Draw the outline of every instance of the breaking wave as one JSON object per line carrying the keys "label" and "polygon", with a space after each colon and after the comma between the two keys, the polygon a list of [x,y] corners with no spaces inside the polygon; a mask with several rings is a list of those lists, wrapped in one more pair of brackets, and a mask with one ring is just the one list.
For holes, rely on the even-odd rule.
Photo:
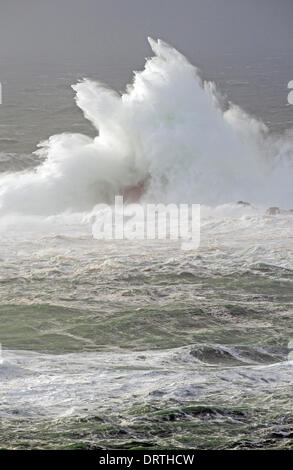
{"label": "breaking wave", "polygon": [[121,95],[99,83],[86,79],[73,86],[76,93],[76,103],[97,130],[95,139],[81,134],[67,133],[51,136],[47,141],[40,144],[36,153],[40,159],[40,164],[35,168],[15,173],[6,173],[0,177],[0,213],[54,214],[66,211],[76,212],[90,210],[99,202],[112,202],[115,195],[122,194],[130,198],[140,198],[145,201],[202,203],[213,206],[241,200],[268,205],[293,206],[293,139],[290,133],[278,138],[271,136],[265,125],[231,103],[224,110],[214,84],[202,81],[196,68],[180,53],[162,41],[148,40],[155,56],[147,60],[143,71],[134,74],[133,84]]}

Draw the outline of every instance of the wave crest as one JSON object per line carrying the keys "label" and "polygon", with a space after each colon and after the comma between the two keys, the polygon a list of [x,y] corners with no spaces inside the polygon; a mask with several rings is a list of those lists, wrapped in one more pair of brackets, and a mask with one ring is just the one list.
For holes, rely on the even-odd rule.
{"label": "wave crest", "polygon": [[79,134],[66,133],[52,136],[45,142],[41,143],[36,153],[43,158],[40,165],[35,169],[19,173],[6,174],[0,178],[0,202],[1,212],[12,212],[46,214],[87,210],[101,202],[111,202],[116,194],[126,194],[134,188],[133,194],[147,201],[201,203],[215,205],[242,200],[263,204],[293,206],[292,172],[293,139],[289,134],[278,139],[271,137],[265,125],[231,103],[226,111],[221,108],[215,85],[201,80],[197,70],[183,55],[162,41],[148,40],[155,56],[147,60],[143,71],[135,73],[133,82],[122,96],[95,81],[84,80],[73,86],[76,93],[76,103],[97,130],[97,136],[92,138]]}

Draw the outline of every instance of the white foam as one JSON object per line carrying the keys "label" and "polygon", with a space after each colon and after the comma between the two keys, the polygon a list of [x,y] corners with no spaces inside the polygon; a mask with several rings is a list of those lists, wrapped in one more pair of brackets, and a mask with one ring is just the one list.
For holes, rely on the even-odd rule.
{"label": "white foam", "polygon": [[2,213],[12,212],[36,214],[45,214],[89,210],[96,204],[113,200],[114,195],[147,180],[148,184],[143,200],[202,203],[215,205],[242,200],[271,205],[293,206],[292,172],[292,160],[293,146],[290,134],[274,140],[269,134],[266,126],[232,104],[227,111],[221,111],[214,84],[202,83],[195,68],[178,52],[163,42],[148,39],[155,56],[146,61],[145,70],[135,74],[133,83],[122,96],[94,81],[84,80],[72,87],[76,92],[76,103],[98,131],[95,139],[79,134],[61,134],[50,137],[47,142],[41,143],[38,152],[45,160],[34,170],[3,175],[0,180],[0,207]]}

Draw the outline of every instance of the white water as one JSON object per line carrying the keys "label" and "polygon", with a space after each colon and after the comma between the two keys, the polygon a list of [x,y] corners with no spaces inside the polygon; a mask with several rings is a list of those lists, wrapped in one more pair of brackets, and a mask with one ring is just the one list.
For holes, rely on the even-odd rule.
{"label": "white water", "polygon": [[260,400],[279,391],[281,382],[283,391],[289,390],[292,383],[292,363],[286,362],[267,365],[244,365],[236,370],[232,368],[209,367],[192,358],[189,347],[169,350],[146,352],[143,357],[137,352],[70,354],[58,356],[22,351],[5,351],[3,365],[0,369],[0,377],[2,385],[1,393],[0,414],[1,418],[57,416],[62,417],[73,415],[88,414],[97,410],[102,414],[110,409],[122,411],[135,399],[137,403],[146,403],[159,397],[164,400],[187,400],[193,398],[206,400],[207,394],[222,394],[227,397],[233,396],[234,404],[243,403],[245,399],[260,396]]}
{"label": "white water", "polygon": [[[188,305],[207,306],[222,319],[223,303],[228,303],[227,294],[237,303],[266,312],[265,316],[250,319],[230,317],[231,327],[266,331],[275,312],[280,322],[286,313],[280,310],[269,280],[282,282],[290,295],[293,264],[292,230],[293,218],[288,211],[274,216],[265,213],[268,206],[293,207],[292,174],[293,141],[289,135],[277,139],[272,137],[264,125],[232,105],[224,113],[218,102],[214,85],[202,82],[193,66],[179,53],[160,41],[150,41],[155,57],[147,61],[144,72],[136,73],[133,85],[121,96],[97,83],[86,80],[74,86],[78,105],[97,130],[96,139],[77,134],[64,134],[53,136],[40,146],[40,165],[35,169],[12,173],[19,168],[16,156],[1,155],[11,172],[0,177],[0,238],[1,248],[0,293],[2,305],[47,305],[69,307],[89,311],[110,313],[135,309],[139,318],[149,314],[146,306],[160,312],[178,305],[178,316]],[[257,364],[240,359],[240,365],[231,367],[202,363],[190,354],[191,346],[139,352],[120,348],[110,339],[104,352],[98,338],[87,337],[87,333],[68,330],[72,325],[62,321],[34,322],[33,312],[28,314],[27,328],[33,328],[42,345],[64,338],[64,344],[78,343],[80,351],[73,354],[47,354],[34,351],[19,351],[17,334],[21,347],[30,347],[26,327],[20,334],[21,314],[17,308],[20,320],[15,322],[15,333],[4,323],[0,340],[3,344],[3,354],[0,358],[0,418],[63,417],[82,414],[118,412],[133,405],[160,400],[174,400],[180,402],[218,400],[236,405],[289,409],[288,397],[292,386],[292,365],[283,354],[283,363]],[[96,203],[113,201],[114,196],[140,184],[145,181],[144,201],[204,203],[200,247],[197,253],[181,251],[177,243],[141,241],[118,243],[93,240],[91,227],[96,215]],[[230,277],[222,293],[213,288],[213,278],[243,274],[243,285],[232,287]],[[250,272],[267,281],[262,292],[246,286],[246,273]],[[238,338],[233,345],[210,345],[239,358]],[[257,262],[268,265],[268,274],[257,272]],[[205,328],[213,327],[215,317],[207,314]],[[274,330],[276,344],[282,340],[281,327]],[[184,281],[184,273],[199,279],[192,282]],[[235,204],[238,200],[250,201],[252,206]],[[83,321],[99,322],[99,318],[85,317]],[[211,281],[209,289],[201,285],[210,277]],[[34,157],[25,157],[29,165],[34,165]],[[97,351],[89,352],[88,347],[95,347]]]}
{"label": "white water", "polygon": [[277,139],[270,136],[265,125],[231,104],[225,112],[221,109],[214,84],[201,82],[195,67],[190,64],[183,55],[160,40],[156,42],[149,39],[155,57],[147,60],[144,71],[135,74],[134,82],[122,96],[96,82],[85,80],[74,86],[77,104],[95,127],[98,135],[93,139],[84,135],[67,133],[53,136],[46,142],[41,143],[37,154],[46,159],[35,170],[6,174],[0,178],[0,212],[5,213],[37,214],[42,215],[90,210],[99,202],[111,202],[115,195],[145,182],[144,201],[201,203],[213,206],[243,200],[266,205],[278,205],[289,208],[293,206],[292,178],[293,174],[293,140],[289,134]]}

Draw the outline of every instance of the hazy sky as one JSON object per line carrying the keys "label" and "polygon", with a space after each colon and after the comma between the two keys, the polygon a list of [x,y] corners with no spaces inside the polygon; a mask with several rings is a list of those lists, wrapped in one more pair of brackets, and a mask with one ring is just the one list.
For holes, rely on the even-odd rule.
{"label": "hazy sky", "polygon": [[211,57],[231,52],[241,54],[267,54],[291,49],[293,44],[293,0],[0,0],[0,60],[25,61],[58,62],[66,58],[77,61],[92,60],[96,62],[108,60],[113,64],[131,56],[131,62],[139,65],[149,53],[146,36],[160,37],[191,57],[197,54],[203,57]]}

